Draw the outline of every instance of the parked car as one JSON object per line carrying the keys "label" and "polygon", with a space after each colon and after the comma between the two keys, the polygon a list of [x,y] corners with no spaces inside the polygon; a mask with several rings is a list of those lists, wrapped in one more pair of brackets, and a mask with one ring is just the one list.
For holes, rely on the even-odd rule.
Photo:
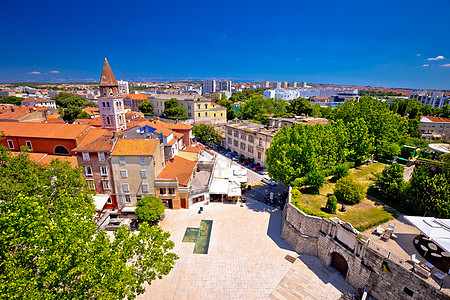
{"label": "parked car", "polygon": [[260,180],[263,182],[271,186],[275,186],[276,184],[276,182],[272,181],[270,177],[266,176],[265,176]]}
{"label": "parked car", "polygon": [[251,162],[247,160],[245,160],[245,162],[244,160],[242,164],[245,166],[247,166],[251,164]]}
{"label": "parked car", "polygon": [[261,171],[265,169],[264,167],[260,166],[255,166],[254,169],[255,172]]}

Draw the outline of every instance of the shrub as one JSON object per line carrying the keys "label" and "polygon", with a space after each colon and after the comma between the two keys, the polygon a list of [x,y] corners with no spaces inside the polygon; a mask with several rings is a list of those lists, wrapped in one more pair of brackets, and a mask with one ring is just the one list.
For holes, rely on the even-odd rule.
{"label": "shrub", "polygon": [[338,164],[334,169],[334,174],[336,175],[337,179],[339,179],[347,176],[349,172],[349,168],[348,164]]}
{"label": "shrub", "polygon": [[351,178],[345,177],[338,180],[335,186],[334,191],[335,196],[338,200],[347,204],[356,204],[360,202],[365,197],[366,193],[366,186],[355,181]]}
{"label": "shrub", "polygon": [[324,175],[321,172],[317,171],[311,171],[306,175],[305,184],[310,186],[318,190],[319,189],[323,186],[325,179]]}
{"label": "shrub", "polygon": [[337,198],[333,195],[331,195],[328,199],[327,201],[326,208],[327,211],[332,214],[336,214],[337,204]]}
{"label": "shrub", "polygon": [[165,207],[163,203],[159,198],[152,196],[146,196],[137,202],[136,215],[142,220],[148,222],[153,222],[159,219],[164,212]]}

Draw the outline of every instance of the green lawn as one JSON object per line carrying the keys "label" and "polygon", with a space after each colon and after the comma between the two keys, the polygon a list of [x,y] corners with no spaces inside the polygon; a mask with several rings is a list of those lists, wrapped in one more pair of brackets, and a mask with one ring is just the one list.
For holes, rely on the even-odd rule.
{"label": "green lawn", "polygon": [[[316,195],[302,193],[299,197],[293,195],[292,200],[293,204],[308,213],[325,217],[337,217],[343,221],[352,223],[354,227],[361,231],[378,225],[394,218],[391,208],[376,200],[370,197],[370,199],[366,198],[362,200],[359,204],[353,205],[346,205],[346,212],[344,213],[339,211],[335,214],[328,214],[322,210],[326,205],[327,199],[329,195],[333,194],[333,190],[335,183],[331,182],[331,177],[326,179],[326,184],[320,189],[320,193]],[[382,171],[385,165],[381,163],[374,163],[370,165],[364,165],[350,170],[349,176],[356,180],[369,186],[374,180],[373,174]],[[342,207],[338,202],[338,210]]]}

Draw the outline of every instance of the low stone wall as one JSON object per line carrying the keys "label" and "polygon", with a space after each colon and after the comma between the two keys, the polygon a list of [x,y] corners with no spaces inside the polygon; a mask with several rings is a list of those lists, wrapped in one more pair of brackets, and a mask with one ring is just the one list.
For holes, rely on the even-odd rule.
{"label": "low stone wall", "polygon": [[338,254],[344,258],[347,264],[346,280],[355,288],[361,291],[368,285],[370,295],[378,299],[450,299],[448,295],[432,286],[410,270],[411,266],[385,250],[371,243],[368,238],[357,231],[348,223],[344,223],[337,218],[327,219],[307,215],[290,203],[291,197],[289,192],[289,197],[283,212],[281,231],[282,238],[298,252],[317,256],[328,265],[332,264],[333,255]]}

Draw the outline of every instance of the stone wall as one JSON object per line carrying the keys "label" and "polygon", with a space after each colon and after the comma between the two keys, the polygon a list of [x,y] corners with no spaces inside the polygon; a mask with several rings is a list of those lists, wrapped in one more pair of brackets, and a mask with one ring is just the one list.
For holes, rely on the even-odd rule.
{"label": "stone wall", "polygon": [[[373,243],[366,237],[353,228],[350,224],[335,218],[329,220],[307,215],[291,204],[289,195],[289,200],[284,208],[281,229],[281,236],[287,242],[298,252],[318,256],[327,266],[331,264],[334,252],[339,254],[347,261],[348,268],[346,279],[353,287],[361,291],[368,285],[370,295],[378,299],[450,299],[449,296],[428,283],[410,270],[411,266]],[[412,293],[412,297],[406,293]]]}

